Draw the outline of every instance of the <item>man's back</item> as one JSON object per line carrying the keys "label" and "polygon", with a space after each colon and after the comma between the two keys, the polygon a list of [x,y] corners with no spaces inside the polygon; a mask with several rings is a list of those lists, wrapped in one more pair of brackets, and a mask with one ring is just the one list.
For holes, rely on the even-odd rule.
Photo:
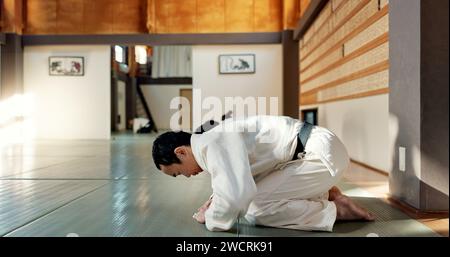
{"label": "man's back", "polygon": [[242,141],[245,147],[249,163],[251,167],[251,172],[253,176],[263,173],[274,168],[278,164],[291,160],[295,151],[296,143],[296,135],[302,123],[299,121],[288,117],[272,116],[254,116],[244,119],[228,119],[213,129],[201,135],[192,135],[191,144],[195,152],[212,145],[222,144],[228,144],[228,145]]}
{"label": "man's back", "polygon": [[[191,142],[194,149],[208,146],[213,142],[220,144],[233,144],[233,142],[242,141],[244,142],[248,160],[253,177],[274,170],[278,164],[282,164],[292,160],[297,144],[297,135],[303,123],[296,119],[284,116],[252,116],[247,118],[234,118],[223,121],[220,125],[201,135],[193,135]],[[330,131],[321,127],[315,126],[305,148],[305,152],[313,152],[320,155],[332,174],[338,169],[345,167],[348,162],[348,156],[345,148],[338,138]]]}

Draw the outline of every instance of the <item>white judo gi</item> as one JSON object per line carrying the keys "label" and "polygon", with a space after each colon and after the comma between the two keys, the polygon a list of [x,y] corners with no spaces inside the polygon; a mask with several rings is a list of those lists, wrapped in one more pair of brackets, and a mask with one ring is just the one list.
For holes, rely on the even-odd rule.
{"label": "white judo gi", "polygon": [[[269,116],[256,116],[239,120],[227,119],[219,126],[203,134],[193,134],[191,138],[191,147],[195,158],[200,167],[211,174],[213,197],[211,205],[205,213],[205,219],[206,227],[212,231],[229,230],[240,215],[245,217],[250,223],[267,226],[304,230],[314,230],[331,231],[336,219],[336,207],[334,203],[328,200],[328,190],[335,185],[349,164],[349,159],[346,149],[339,139],[331,132],[324,128],[316,126],[312,129],[310,136],[305,147],[305,154],[301,154],[297,160],[292,161],[297,144],[297,135],[302,125],[300,121],[289,117]],[[233,128],[235,132],[226,132]]]}

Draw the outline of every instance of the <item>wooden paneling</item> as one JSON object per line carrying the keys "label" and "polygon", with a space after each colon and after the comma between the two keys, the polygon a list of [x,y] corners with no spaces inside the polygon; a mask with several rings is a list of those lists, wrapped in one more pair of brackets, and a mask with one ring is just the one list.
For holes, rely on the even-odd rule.
{"label": "wooden paneling", "polygon": [[295,29],[298,20],[300,16],[300,4],[302,3],[297,0],[283,0],[283,29]]}
{"label": "wooden paneling", "polygon": [[98,0],[94,1],[88,0],[84,0],[84,31],[94,34],[103,33],[107,34],[112,33],[113,29],[113,10],[114,6],[110,4],[110,0]]}
{"label": "wooden paneling", "polygon": [[281,21],[282,19],[282,5],[280,0],[256,0],[254,3],[254,32],[274,32],[281,31],[282,27]]}
{"label": "wooden paneling", "polygon": [[[22,0],[26,3],[24,11],[26,27],[25,34],[113,34],[146,33],[160,34],[173,33],[193,33],[278,32],[284,29],[294,29],[300,13],[300,6],[309,4],[309,0],[208,0],[72,0]],[[5,16],[2,31],[11,31],[10,20],[23,21],[22,17],[17,15]],[[5,0],[6,10],[10,9],[11,3],[22,3],[21,0]],[[22,8],[17,12],[22,14]],[[23,26],[19,24],[19,30]]]}
{"label": "wooden paneling", "polygon": [[389,87],[388,86],[388,70],[384,70],[359,79],[353,80],[335,87],[329,88],[321,91],[317,93],[317,98],[318,102],[328,101],[333,99],[340,98],[344,97],[348,95],[353,95],[363,93],[369,91],[373,91]]}
{"label": "wooden paneling", "polygon": [[366,68],[381,62],[388,59],[389,53],[388,43],[382,44],[384,45],[379,46],[368,52],[363,55],[359,56],[344,64],[325,73],[319,77],[313,79],[302,83],[303,88],[304,92],[315,88],[331,82],[338,78],[354,73],[355,71],[362,70]]}
{"label": "wooden paneling", "polygon": [[375,90],[371,91],[368,91],[360,93],[356,93],[340,97],[331,98],[331,99],[323,101],[318,101],[317,103],[321,104],[329,102],[333,102],[338,101],[348,100],[366,97],[389,93],[389,88],[384,88]]}
{"label": "wooden paneling", "polygon": [[22,8],[22,0],[4,0],[0,1],[1,11],[0,9],[1,15],[1,32],[16,33],[21,34],[24,24],[23,25]]}
{"label": "wooden paneling", "polygon": [[301,18],[309,6],[310,2],[310,0],[300,0],[300,13],[299,18]]}
{"label": "wooden paneling", "polygon": [[147,31],[145,24],[146,24],[146,18],[147,0],[116,0],[109,3],[113,9],[113,33],[143,33]]}
{"label": "wooden paneling", "polygon": [[171,28],[170,32],[175,33],[193,33],[197,32],[196,16],[197,0],[184,0],[182,4],[177,4],[176,13],[173,13],[172,30]]}
{"label": "wooden paneling", "polygon": [[305,67],[300,67],[300,71],[302,79],[303,80],[305,80],[316,74],[321,70],[325,68],[330,66],[331,64],[335,63],[343,58],[343,50],[341,49],[336,49],[329,54],[320,59],[318,63],[311,66]]}
{"label": "wooden paneling", "polygon": [[[303,76],[301,82],[306,83],[334,69],[341,67],[345,64],[352,61],[356,58],[370,51],[379,46],[388,42],[388,34],[386,33],[361,46],[356,50],[350,52],[346,52],[345,47],[341,50],[339,49],[333,53],[341,52],[342,56],[336,61],[328,65],[323,65],[317,66],[321,69],[310,76]],[[388,53],[385,53],[385,56],[381,57],[383,58],[387,57]],[[367,58],[371,58],[370,56]]]}
{"label": "wooden paneling", "polygon": [[84,27],[83,25],[84,21],[84,1],[76,0],[66,0],[63,2],[57,0],[56,18],[57,16],[56,23],[56,29],[58,34],[68,31],[75,33],[84,33]]}
{"label": "wooden paneling", "polygon": [[309,55],[318,47],[329,37],[342,26],[352,17],[367,4],[369,0],[356,1],[350,0],[343,3],[339,11],[333,13],[329,20],[326,21],[325,25],[321,27],[318,31],[308,31],[304,34],[313,34],[314,36],[310,35],[311,40],[308,41],[304,40],[304,44],[301,50],[300,49],[301,60],[303,60]]}
{"label": "wooden paneling", "polygon": [[275,32],[281,30],[282,8],[281,0],[218,0],[214,1],[204,0],[187,0],[181,5],[179,1],[173,0],[149,0],[148,7],[148,18],[147,25],[150,29],[150,32],[163,33],[212,33],[235,32]]}
{"label": "wooden paneling", "polygon": [[348,1],[350,0],[331,0],[331,6],[332,12],[336,12],[337,10],[344,2]]}
{"label": "wooden paneling", "polygon": [[389,0],[380,0],[380,8],[382,8],[389,4]]}
{"label": "wooden paneling", "polygon": [[388,24],[388,15],[385,15],[366,29],[348,41],[344,43],[344,56],[347,56],[362,46],[377,38],[381,36],[387,37],[389,25]]}
{"label": "wooden paneling", "polygon": [[[321,45],[319,47],[319,51],[324,52],[319,55],[319,53],[313,53],[311,58],[303,60],[304,69],[306,69],[310,66],[319,61],[324,57],[330,54],[334,50],[339,48],[344,47],[346,42],[351,40],[369,27],[375,22],[384,17],[388,12],[388,8],[384,6],[384,8],[377,12],[366,20],[352,31],[345,35],[339,30],[335,33],[339,33],[338,37],[334,34],[326,41]],[[342,39],[336,42],[340,37],[344,37]],[[387,27],[385,30],[387,31]]]}
{"label": "wooden paneling", "polygon": [[225,32],[241,32],[254,31],[254,18],[253,20],[254,12],[254,0],[225,0]]}
{"label": "wooden paneling", "polygon": [[381,62],[361,70],[359,70],[346,76],[340,77],[328,83],[319,86],[308,91],[307,91],[302,88],[301,93],[302,94],[313,94],[323,90],[337,86],[360,78],[363,78],[372,74],[386,70],[389,68],[389,63],[386,59],[386,61]]}
{"label": "wooden paneling", "polygon": [[[344,37],[353,31],[357,26],[361,24],[378,11],[378,5],[376,0],[367,1],[363,0],[339,23],[335,26],[328,27],[329,31],[323,34],[326,34],[319,40],[312,41],[311,44],[305,43],[304,50],[309,53],[302,55],[301,60],[307,65],[308,65],[315,60],[321,56],[334,45],[338,45],[339,42],[344,39]],[[344,7],[342,11],[346,10]]]}
{"label": "wooden paneling", "polygon": [[225,0],[218,0],[214,1],[208,0],[197,0],[197,32],[200,33],[225,32]]}
{"label": "wooden paneling", "polygon": [[156,1],[158,0],[148,0],[147,3],[147,16],[146,14],[147,20],[146,25],[148,33],[155,33],[156,31],[156,10],[155,12],[156,5]]}
{"label": "wooden paneling", "polygon": [[147,0],[67,0],[27,0],[25,9],[26,23],[26,34],[99,34],[122,33],[142,33],[147,31],[146,26],[146,20]]}
{"label": "wooden paneling", "polygon": [[155,7],[149,6],[155,9],[154,20],[155,18],[155,33],[195,33],[197,30],[197,7],[198,5],[197,0],[185,0],[182,5],[178,0],[155,0]]}
{"label": "wooden paneling", "polygon": [[305,44],[307,44],[313,35],[322,28],[322,26],[326,25],[330,27],[333,24],[329,24],[329,22],[327,22],[329,19],[331,15],[331,1],[329,1],[321,11],[320,13],[314,22],[305,34],[304,33],[303,39]]}
{"label": "wooden paneling", "polygon": [[26,19],[25,32],[29,34],[52,34],[56,33],[56,20],[57,0],[27,0],[26,7]]}
{"label": "wooden paneling", "polygon": [[309,105],[317,103],[317,93],[312,93],[314,94],[300,94],[299,103],[301,106],[305,105]]}
{"label": "wooden paneling", "polygon": [[155,33],[170,33],[170,29],[172,26],[171,21],[171,10],[173,10],[174,9],[176,4],[175,0],[155,0],[155,18],[156,20],[155,25],[156,23]]}
{"label": "wooden paneling", "polygon": [[380,94],[385,94],[389,92],[389,37],[388,32],[389,28],[388,5],[386,1],[370,0],[330,0],[300,41],[299,47],[300,53],[300,100],[302,105],[315,105],[335,101],[340,101]]}

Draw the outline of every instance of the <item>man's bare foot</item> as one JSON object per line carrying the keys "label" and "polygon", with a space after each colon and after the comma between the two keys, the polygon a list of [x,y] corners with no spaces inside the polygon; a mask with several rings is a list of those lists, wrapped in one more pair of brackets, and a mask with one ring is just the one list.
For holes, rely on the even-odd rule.
{"label": "man's bare foot", "polygon": [[343,195],[342,194],[338,187],[334,186],[329,190],[329,195],[328,200],[330,201],[334,201],[336,197],[341,196],[339,195]]}
{"label": "man's bare foot", "polygon": [[342,194],[339,195],[335,196],[334,200],[331,200],[335,203],[337,210],[337,220],[362,220],[373,221],[376,217],[365,209],[359,206],[355,203],[348,197]]}

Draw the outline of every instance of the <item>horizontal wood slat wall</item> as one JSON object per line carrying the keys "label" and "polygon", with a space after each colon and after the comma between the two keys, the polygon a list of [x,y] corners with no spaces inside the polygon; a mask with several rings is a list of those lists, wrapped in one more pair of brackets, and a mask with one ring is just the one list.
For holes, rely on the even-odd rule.
{"label": "horizontal wood slat wall", "polygon": [[300,105],[315,105],[329,102],[346,100],[380,94],[387,94],[389,90],[389,33],[388,15],[389,9],[388,0],[330,0],[323,9],[312,25],[300,40],[299,48],[300,56],[300,69],[299,73],[300,89]]}
{"label": "horizontal wood slat wall", "polygon": [[298,20],[310,4],[310,0],[170,0],[5,0],[0,2],[4,14],[1,23],[1,32],[15,32],[33,35],[46,34],[104,34],[151,33],[155,34],[182,33],[275,32],[295,28]]}

